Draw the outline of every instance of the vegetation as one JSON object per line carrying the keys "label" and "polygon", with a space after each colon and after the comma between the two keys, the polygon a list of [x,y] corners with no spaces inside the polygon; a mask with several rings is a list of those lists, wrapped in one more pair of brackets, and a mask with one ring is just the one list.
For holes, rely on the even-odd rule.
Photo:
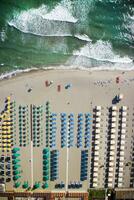
{"label": "vegetation", "polygon": [[92,200],[94,198],[98,198],[102,199],[105,198],[105,190],[103,189],[98,189],[100,190],[94,189],[90,189],[88,190],[89,194],[89,200]]}

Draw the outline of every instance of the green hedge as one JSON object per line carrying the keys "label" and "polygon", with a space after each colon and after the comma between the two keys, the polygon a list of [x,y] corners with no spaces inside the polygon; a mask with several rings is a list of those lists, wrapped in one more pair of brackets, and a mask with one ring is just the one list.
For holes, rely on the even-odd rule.
{"label": "green hedge", "polygon": [[94,198],[105,198],[105,191],[103,188],[102,190],[100,189],[101,190],[91,189],[89,191],[88,189],[89,195],[89,200],[92,200]]}

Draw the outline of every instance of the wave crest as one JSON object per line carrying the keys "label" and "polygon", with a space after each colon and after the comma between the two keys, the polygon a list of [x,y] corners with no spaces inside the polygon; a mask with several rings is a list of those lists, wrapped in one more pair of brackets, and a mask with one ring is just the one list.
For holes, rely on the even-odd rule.
{"label": "wave crest", "polygon": [[14,18],[8,22],[9,25],[14,27],[18,29],[23,32],[27,33],[31,33],[37,35],[45,36],[46,35],[67,35],[65,36],[71,35],[72,23],[76,23],[77,21],[78,20],[74,17],[72,15],[67,8],[66,8],[61,5],[56,6],[54,9],[49,12],[47,6],[43,5],[42,6],[36,9],[30,9],[26,11],[23,11],[19,14],[14,16]]}
{"label": "wave crest", "polygon": [[113,52],[111,44],[109,42],[105,42],[101,40],[98,40],[97,42],[93,44],[94,43],[89,43],[84,46],[85,47],[80,48],[80,50],[74,51],[73,54],[74,56],[78,56],[90,58],[100,61],[105,61],[115,63],[131,63],[132,61],[129,57],[125,56],[126,57],[122,57],[118,55],[117,55]]}

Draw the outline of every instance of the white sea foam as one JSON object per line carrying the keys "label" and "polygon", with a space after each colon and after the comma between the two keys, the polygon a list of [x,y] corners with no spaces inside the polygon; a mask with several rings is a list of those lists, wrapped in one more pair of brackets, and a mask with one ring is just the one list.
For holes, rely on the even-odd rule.
{"label": "white sea foam", "polygon": [[73,17],[71,13],[70,13],[68,9],[60,5],[57,6],[50,12],[45,15],[44,18],[45,19],[60,21],[75,23],[78,21],[75,17]]}
{"label": "white sea foam", "polygon": [[134,20],[134,16],[131,16],[130,19]]}
{"label": "white sea foam", "polygon": [[29,72],[33,70],[37,70],[39,68],[28,68],[23,70],[21,69],[20,69],[9,72],[2,73],[0,76],[0,80],[7,79],[17,75],[21,73],[25,73]]}
{"label": "white sea foam", "polygon": [[75,50],[73,53],[73,55],[78,56],[90,58],[100,61],[105,61],[115,63],[131,63],[132,61],[129,57],[125,56],[126,57],[122,57],[118,55],[117,55],[113,52],[111,44],[108,42],[104,42],[100,40],[98,41],[97,42],[93,44],[94,43],[89,43],[84,46],[85,47],[80,48],[80,50]]}
{"label": "white sea foam", "polygon": [[26,11],[23,11],[17,15],[15,14],[13,19],[8,22],[9,25],[14,27],[18,29],[23,32],[27,33],[31,33],[37,35],[46,36],[50,35],[51,36],[66,36],[71,35],[71,24],[77,22],[77,19],[74,17],[73,16],[67,8],[59,4],[53,10],[49,11],[48,10],[47,6],[43,5],[36,9],[30,9]]}
{"label": "white sea foam", "polygon": [[91,42],[92,40],[85,34],[81,35],[79,34],[75,34],[74,36],[79,39],[84,41]]}
{"label": "white sea foam", "polygon": [[[43,24],[41,24],[40,19],[38,25],[36,19],[36,18],[28,16],[23,13],[22,16],[20,16],[16,19],[11,20],[8,24],[21,31],[21,32],[28,33],[35,35],[41,36],[52,37],[74,37],[78,39],[83,41],[90,42],[91,40],[86,34],[80,35],[82,34],[78,34],[72,35],[70,29],[69,24],[65,24],[61,22],[60,21],[60,25],[57,21],[57,23],[53,23],[55,22],[45,20]],[[24,18],[23,16],[24,14]]]}
{"label": "white sea foam", "polygon": [[23,69],[25,70],[19,69],[14,71],[8,72],[6,74],[6,72],[0,75],[0,80],[7,79],[9,79],[13,77],[23,73],[27,73],[32,71],[45,70],[85,70],[90,71],[107,70],[111,71],[118,70],[122,70],[129,71],[134,70],[134,65],[128,65],[127,67],[123,65],[121,65],[118,63],[111,67],[110,65],[106,65],[106,66],[101,65],[98,67],[91,67],[87,66],[87,67],[80,65],[82,66],[72,65],[67,65],[51,66],[39,68],[31,68]]}
{"label": "white sea foam", "polygon": [[7,38],[6,33],[7,32],[3,29],[0,33],[0,40],[3,42],[5,42],[6,38]]}

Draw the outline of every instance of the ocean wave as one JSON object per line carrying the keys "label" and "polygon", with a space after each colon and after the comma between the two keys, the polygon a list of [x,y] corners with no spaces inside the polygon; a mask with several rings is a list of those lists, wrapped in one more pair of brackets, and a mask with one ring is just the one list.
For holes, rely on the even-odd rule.
{"label": "ocean wave", "polygon": [[81,35],[79,34],[75,34],[74,37],[78,38],[79,40],[88,41],[86,42],[91,42],[92,40],[85,34]]}
{"label": "ocean wave", "polygon": [[84,46],[78,50],[75,50],[73,53],[74,56],[78,56],[90,58],[94,59],[98,61],[103,61],[115,63],[131,63],[132,61],[128,56],[122,57],[118,55],[117,55],[113,52],[111,44],[109,42],[105,42],[101,40],[97,41],[97,42],[93,44],[94,43],[89,43]]}
{"label": "ocean wave", "polygon": [[83,34],[76,34],[74,35],[69,32],[68,33],[64,33],[57,31],[59,32],[51,33],[47,34],[49,33],[47,33],[48,31],[45,33],[41,33],[40,31],[38,32],[33,32],[29,30],[24,29],[20,29],[22,28],[17,26],[11,21],[7,23],[11,26],[12,26],[20,31],[24,33],[27,33],[39,36],[46,37],[73,37],[83,41],[89,42],[92,41],[86,34],[81,35]]}
{"label": "ocean wave", "polygon": [[36,9],[30,9],[26,11],[22,11],[22,12],[16,15],[9,21],[8,22],[9,25],[12,26],[25,33],[32,33],[32,34],[44,36],[49,35],[67,35],[65,36],[71,35],[72,23],[76,23],[77,21],[78,20],[74,17],[72,15],[67,8],[64,7],[60,5],[57,5],[53,10],[49,11],[48,10],[47,6],[43,5]]}
{"label": "ocean wave", "polygon": [[72,15],[67,8],[64,7],[60,5],[59,5],[57,6],[50,12],[46,14],[46,15],[42,18],[50,20],[61,21],[75,23],[79,20],[72,16]]}

